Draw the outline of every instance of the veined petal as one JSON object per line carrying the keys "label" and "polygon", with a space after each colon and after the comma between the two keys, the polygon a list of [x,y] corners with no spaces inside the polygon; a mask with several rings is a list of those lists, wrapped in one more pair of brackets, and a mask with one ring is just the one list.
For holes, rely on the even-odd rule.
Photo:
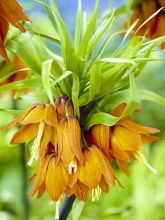
{"label": "veined petal", "polygon": [[142,146],[142,142],[140,134],[134,132],[124,127],[118,125],[114,127],[113,135],[120,145],[120,148],[124,150],[133,151],[140,150],[138,149]]}
{"label": "veined petal", "polygon": [[21,122],[22,125],[25,125],[33,123],[38,123],[44,120],[45,118],[45,105],[41,104],[39,105],[38,105],[27,114],[26,116]]}
{"label": "veined petal", "polygon": [[15,119],[11,122],[2,128],[4,129],[8,129],[13,127],[21,122],[28,114],[30,112],[37,106],[35,105],[33,105],[28,108],[21,114]]}
{"label": "veined petal", "polygon": [[115,181],[115,175],[114,171],[109,162],[104,155],[97,147],[93,145],[93,146],[89,148],[90,150],[95,156],[99,168],[102,173],[102,174],[105,178],[106,182],[110,185],[114,185]]}
{"label": "veined petal", "polygon": [[126,128],[137,133],[142,134],[148,134],[157,133],[161,131],[155,128],[145,126],[138,124],[134,122],[131,119],[127,118],[123,118],[125,119],[120,120],[118,124],[125,127]]}
{"label": "veined petal", "polygon": [[123,161],[121,160],[117,160],[117,163],[120,169],[129,177],[130,177],[130,172],[128,168],[128,162]]}
{"label": "veined petal", "polygon": [[52,131],[50,126],[46,125],[45,124],[44,129],[40,143],[39,151],[40,153],[39,152],[40,156],[41,156],[46,154],[47,150],[48,143],[51,141],[51,135],[52,135],[51,131]]}
{"label": "veined petal", "polygon": [[129,161],[129,157],[126,151],[121,148],[120,144],[116,138],[114,137],[116,136],[112,136],[111,144],[112,146],[112,153],[115,158],[123,161],[127,161],[127,162]]}
{"label": "veined petal", "polygon": [[37,135],[39,127],[39,124],[30,124],[26,126],[23,126],[16,132],[11,141],[11,144],[16,144],[25,143],[30,141],[34,139]]}
{"label": "veined petal", "polygon": [[63,165],[61,159],[57,164],[57,158],[54,156],[53,156],[50,161],[49,164],[46,177],[46,190],[50,196],[53,201],[58,201],[65,190],[68,182],[69,181],[69,177]]}
{"label": "veined petal", "polygon": [[110,136],[110,131],[108,126],[102,125],[94,125],[91,129],[93,141],[93,145],[94,144],[99,147],[108,159],[110,159],[110,151],[109,147],[110,148],[109,144]]}
{"label": "veined petal", "polygon": [[109,191],[109,186],[105,180],[106,179],[102,176],[101,180],[99,184],[99,185],[103,192],[108,193]]}
{"label": "veined petal", "polygon": [[101,180],[102,172],[101,170],[100,172],[100,164],[97,164],[101,161],[98,162],[97,158],[96,158],[95,154],[90,151],[89,148],[84,151],[84,164],[81,166],[80,167],[79,180],[88,187],[91,188],[96,188]]}
{"label": "veined petal", "polygon": [[81,141],[81,135],[80,126],[78,121],[74,116],[70,116],[68,119],[68,129],[70,141],[70,143],[75,154],[80,163],[83,163],[83,155],[82,153],[80,141]]}
{"label": "veined petal", "polygon": [[162,140],[161,139],[161,138],[156,136],[146,135],[141,135],[143,145],[144,144],[148,144],[153,142],[154,141]]}
{"label": "veined petal", "polygon": [[37,198],[39,199],[43,194],[45,192],[46,186],[45,182],[43,182],[39,188],[38,191]]}
{"label": "veined petal", "polygon": [[49,155],[43,157],[42,158],[41,156],[38,162],[36,173],[37,173],[36,177],[35,182],[29,194],[30,199],[37,191],[38,191],[45,180],[47,171],[48,164],[50,160],[51,156]]}
{"label": "veined petal", "polygon": [[46,104],[45,115],[45,123],[49,125],[50,126],[58,127],[57,126],[57,115],[56,110],[52,104]]}

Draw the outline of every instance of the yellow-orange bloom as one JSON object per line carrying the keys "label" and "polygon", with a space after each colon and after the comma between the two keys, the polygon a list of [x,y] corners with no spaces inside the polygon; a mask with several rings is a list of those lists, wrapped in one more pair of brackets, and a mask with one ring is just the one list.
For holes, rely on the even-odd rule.
{"label": "yellow-orange bloom", "polygon": [[4,42],[8,29],[9,23],[10,23],[19,29],[21,30],[19,31],[25,32],[25,30],[23,27],[20,23],[20,21],[30,21],[28,17],[26,16],[21,7],[16,1],[17,0],[1,0],[0,3],[0,55],[4,57],[8,62],[9,60],[4,46]]}
{"label": "yellow-orange bloom", "polygon": [[29,194],[30,199],[34,194],[38,192],[38,199],[43,194],[45,190],[46,190],[50,197],[51,197],[52,201],[58,201],[61,197],[65,190],[69,181],[69,175],[64,166],[61,160],[58,160],[56,152],[55,153],[56,150],[52,144],[49,144],[47,150],[47,154],[42,157],[40,157],[35,175],[35,182],[31,191]]}
{"label": "yellow-orange bloom", "polygon": [[[77,119],[72,115],[69,116],[64,118],[60,120],[58,128],[58,147],[59,151],[58,153],[60,158],[63,160],[64,164],[69,165],[69,163],[72,167],[72,165],[75,160],[76,157],[81,164],[83,163],[83,156],[81,148],[81,132],[79,123]],[[76,170],[76,162],[75,164],[75,172]]]}
{"label": "yellow-orange bloom", "polygon": [[104,191],[106,191],[104,185],[113,186],[115,183],[115,174],[113,169],[108,161],[104,155],[99,149],[97,146],[93,145],[89,147],[84,149],[84,164],[79,167],[79,171],[78,180],[85,185],[90,189],[94,190],[94,193],[97,189],[98,195],[100,191],[99,189],[103,188]]}
{"label": "yellow-orange bloom", "polygon": [[[165,7],[165,1],[163,0],[141,0],[141,1],[135,9],[133,9],[133,11],[131,19],[131,24],[133,24],[138,18],[139,20],[139,21],[137,25],[135,26],[134,31],[135,31],[152,15],[158,10],[162,7]],[[151,38],[152,39],[163,36],[165,35],[165,30],[164,26],[165,20],[165,13],[164,8],[158,15],[154,17],[143,26],[137,33],[137,35],[141,35],[144,36],[147,32],[147,37]],[[162,43],[161,47],[163,48],[165,47],[165,43]],[[128,23],[125,23],[125,26],[128,27]]]}
{"label": "yellow-orange bloom", "polygon": [[[128,116],[119,121],[115,126],[111,127],[111,141],[110,145],[111,151],[113,156],[117,162],[119,167],[128,175],[129,175],[128,164],[131,159],[136,159],[134,155],[139,151],[144,144],[147,144],[160,139],[159,137],[149,135],[151,134],[159,132],[159,130],[154,128],[147,127],[136,123],[132,121],[132,119]],[[119,107],[115,109],[112,113],[115,116],[120,116],[125,107],[125,105],[120,105]]]}
{"label": "yellow-orange bloom", "polygon": [[90,144],[92,144],[92,143],[99,147],[102,152],[104,153],[108,160],[109,158],[110,160],[110,152],[109,148],[110,136],[110,127],[105,125],[95,125],[90,129],[89,134],[91,136],[90,139]]}

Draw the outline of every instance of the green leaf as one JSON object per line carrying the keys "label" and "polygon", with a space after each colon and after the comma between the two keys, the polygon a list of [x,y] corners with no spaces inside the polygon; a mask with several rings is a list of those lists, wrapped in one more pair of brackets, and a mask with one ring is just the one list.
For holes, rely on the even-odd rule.
{"label": "green leaf", "polygon": [[47,95],[49,99],[53,106],[54,104],[54,100],[51,87],[50,79],[51,69],[53,61],[52,59],[48,60],[47,60],[43,62],[42,67],[42,80],[43,86]]}
{"label": "green leaf", "polygon": [[97,112],[99,113],[94,113],[91,117],[85,124],[85,130],[87,130],[92,126],[96,124],[103,124],[108,126],[112,126],[116,124],[120,119],[120,117],[116,117],[111,115],[104,112]]}
{"label": "green leaf", "polygon": [[75,34],[74,44],[76,53],[78,50],[80,41],[81,33],[82,17],[83,16],[82,9],[82,4],[81,0],[78,0],[78,7],[76,19],[76,23]]}
{"label": "green leaf", "polygon": [[101,83],[101,64],[97,63],[96,63],[92,65],[90,74],[90,78],[89,93],[89,102],[93,100],[95,96],[99,91]]}
{"label": "green leaf", "polygon": [[84,35],[81,43],[80,46],[78,53],[79,56],[83,58],[85,58],[86,52],[87,52],[87,48],[89,43],[89,40],[91,35],[95,30],[97,17],[98,13],[98,9],[100,0],[96,0],[95,7],[90,21],[88,25]]}
{"label": "green leaf", "polygon": [[115,13],[115,12],[114,10],[111,14],[110,12],[110,17],[105,20],[101,26],[100,26],[92,37],[88,45],[87,52],[88,53],[92,51],[92,50],[101,38],[107,31],[112,25],[115,19],[114,15]]}
{"label": "green leaf", "polygon": [[41,81],[40,79],[32,78],[33,79],[29,79],[21,80],[11,83],[4,85],[0,87],[0,92],[6,91],[9,90],[18,89],[33,88],[38,87],[42,87]]}
{"label": "green leaf", "polygon": [[72,212],[71,211],[72,220],[78,220],[80,217],[84,207],[85,203],[85,202],[77,200],[76,200],[73,205]]}
{"label": "green leaf", "polygon": [[73,80],[72,89],[72,100],[74,108],[74,114],[79,120],[80,118],[79,103],[78,97],[79,95],[79,91],[80,87],[79,80],[78,76],[74,73],[72,73]]}
{"label": "green leaf", "polygon": [[129,74],[130,84],[130,95],[129,100],[126,107],[123,112],[121,116],[121,118],[122,118],[130,114],[136,109],[140,102],[139,94],[138,93],[136,86],[135,78],[133,73],[131,70]]}
{"label": "green leaf", "polygon": [[22,113],[23,111],[24,110],[20,110],[6,109],[0,108],[0,112],[4,112],[8,113],[12,115],[18,115]]}
{"label": "green leaf", "polygon": [[17,54],[20,59],[32,70],[35,72],[40,74],[41,72],[41,63],[37,58],[37,54],[35,57],[35,54],[30,49],[25,46],[25,44],[17,42],[12,40],[8,40],[6,44],[6,48]]}
{"label": "green leaf", "polygon": [[157,94],[151,91],[143,89],[139,89],[139,93],[141,100],[151,101],[152,102],[165,106],[165,98],[164,98]]}

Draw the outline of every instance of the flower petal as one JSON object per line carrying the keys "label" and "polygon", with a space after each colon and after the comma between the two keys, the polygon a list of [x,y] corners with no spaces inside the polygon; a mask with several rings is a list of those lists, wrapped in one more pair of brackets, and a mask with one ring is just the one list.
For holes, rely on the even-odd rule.
{"label": "flower petal", "polygon": [[40,157],[40,160],[39,158],[36,174],[37,174],[36,177],[35,182],[29,194],[30,199],[37,191],[38,191],[45,180],[47,171],[48,164],[50,160],[50,156],[48,155],[44,157]]}
{"label": "flower petal", "polygon": [[31,110],[21,122],[22,125],[25,125],[33,123],[38,123],[44,120],[45,118],[45,105],[41,104],[42,105],[38,105],[33,109]]}
{"label": "flower petal", "polygon": [[68,119],[68,127],[69,133],[70,143],[75,154],[80,163],[83,163],[83,155],[82,153],[80,141],[81,141],[81,135],[80,126],[78,121],[75,117],[71,116]]}
{"label": "flower petal", "polygon": [[25,30],[23,26],[18,22],[21,21],[30,21],[30,19],[26,16],[21,7],[16,1],[17,0],[1,0],[0,3],[0,15],[5,19],[16,27],[20,29],[23,32],[25,32]]}
{"label": "flower petal", "polygon": [[127,161],[127,162],[129,161],[129,157],[126,151],[121,148],[120,145],[120,144],[117,139],[113,136],[111,142],[112,140],[112,153],[115,158],[123,161]]}
{"label": "flower petal", "polygon": [[130,172],[128,168],[128,162],[123,161],[121,160],[117,160],[117,163],[120,169],[129,177],[130,177]]}
{"label": "flower petal", "polygon": [[108,159],[110,159],[110,152],[109,145],[110,133],[109,129],[111,129],[107,126],[103,125],[94,125],[91,129],[93,141],[93,145],[94,144],[99,147],[102,152],[103,152]]}
{"label": "flower petal", "polygon": [[46,190],[50,196],[53,201],[58,201],[62,195],[66,188],[67,184],[69,180],[69,176],[68,176],[67,172],[66,172],[61,160],[57,163],[57,158],[56,158],[53,156],[50,161],[49,164],[47,172],[46,181]]}
{"label": "flower petal", "polygon": [[45,115],[45,123],[49,125],[50,126],[58,127],[57,126],[57,114],[55,109],[53,105],[50,104],[46,104]]}
{"label": "flower petal", "polygon": [[145,126],[138,124],[134,122],[131,119],[125,118],[121,120],[120,120],[118,124],[121,125],[130,130],[140,134],[148,134],[157,133],[161,131],[155,128]]}
{"label": "flower petal", "polygon": [[11,141],[11,144],[16,144],[25,143],[30,141],[36,137],[38,132],[39,126],[39,124],[30,124],[26,126],[22,126],[21,129],[18,130],[13,137]]}
{"label": "flower petal", "polygon": [[116,126],[115,126],[114,130],[113,135],[120,145],[120,148],[124,150],[132,151],[136,151],[137,150],[142,146],[142,142],[140,134],[134,132],[124,127],[118,125]]}
{"label": "flower petal", "polygon": [[37,105],[33,105],[28,108],[21,114],[15,119],[11,122],[2,128],[3,129],[8,129],[13,127],[18,124],[26,117],[28,113],[32,111],[36,106]]}

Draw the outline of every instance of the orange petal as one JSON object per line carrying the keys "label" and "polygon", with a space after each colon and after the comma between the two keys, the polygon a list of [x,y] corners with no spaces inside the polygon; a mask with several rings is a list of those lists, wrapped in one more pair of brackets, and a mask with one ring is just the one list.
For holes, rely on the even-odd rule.
{"label": "orange petal", "polygon": [[93,145],[94,144],[99,147],[108,159],[110,159],[110,151],[109,147],[110,148],[109,144],[110,134],[109,127],[104,125],[94,125],[91,129],[93,141]]}
{"label": "orange petal", "polygon": [[80,126],[78,121],[74,116],[70,116],[69,118],[68,116],[68,127],[69,133],[70,143],[75,154],[80,163],[83,163],[83,156],[81,148],[81,133]]}
{"label": "orange petal", "polygon": [[45,192],[46,186],[45,182],[43,182],[40,187],[38,191],[37,199],[38,198],[39,199],[43,194]]}
{"label": "orange petal", "polygon": [[89,188],[79,181],[78,181],[77,185],[75,187],[75,191],[74,192],[76,196],[76,198],[78,198],[80,200],[87,201],[88,197],[88,194]]}
{"label": "orange petal", "polygon": [[21,7],[16,1],[17,0],[1,0],[0,3],[0,16],[1,16],[6,20],[15,26],[15,27],[19,28],[22,32],[25,32],[25,30],[21,24],[18,22],[23,21],[30,21],[28,17],[26,16]]}
{"label": "orange petal", "polygon": [[126,127],[118,126],[119,125],[115,126],[113,135],[119,144],[121,149],[130,151],[134,151],[139,150],[139,149],[142,145],[142,143],[141,136],[139,134],[129,130],[130,129],[124,128]]}
{"label": "orange petal", "polygon": [[122,118],[124,119],[120,120],[118,124],[121,125],[130,130],[140,134],[150,134],[159,132],[161,131],[155,128],[144,126],[136,123],[131,120],[132,119],[126,118]]}
{"label": "orange petal", "polygon": [[36,137],[38,132],[39,124],[30,124],[26,126],[22,126],[21,129],[19,129],[13,137],[11,141],[11,144],[16,144],[25,143],[29,141],[30,141]]}
{"label": "orange petal", "polygon": [[113,136],[111,142],[112,140],[112,153],[115,158],[123,161],[127,161],[127,162],[129,161],[129,157],[126,151],[121,148],[119,143],[117,139]]}
{"label": "orange petal", "polygon": [[120,169],[129,177],[130,177],[130,172],[128,168],[128,162],[123,161],[119,160],[117,160],[117,163]]}
{"label": "orange petal", "polygon": [[4,129],[8,129],[13,127],[18,124],[23,120],[24,120],[24,119],[28,114],[30,112],[37,106],[35,105],[33,105],[28,108],[14,120],[2,128]]}
{"label": "orange petal", "polygon": [[9,61],[9,59],[6,52],[4,45],[4,41],[7,34],[9,25],[7,21],[3,18],[0,16],[0,55],[4,57],[6,60],[7,61]]}
{"label": "orange petal", "polygon": [[45,105],[40,104],[42,105],[38,105],[33,109],[31,110],[21,122],[22,125],[25,125],[33,123],[38,123],[44,120],[45,118]]}
{"label": "orange petal", "polygon": [[30,199],[37,191],[38,191],[45,180],[46,175],[47,171],[48,164],[50,160],[51,156],[50,155],[46,155],[48,156],[42,157],[39,159],[36,173],[37,173],[36,177],[35,182],[29,194]]}
{"label": "orange petal", "polygon": [[49,104],[46,104],[45,115],[45,123],[51,126],[57,127],[57,114],[55,109],[53,105]]}
{"label": "orange petal", "polygon": [[165,1],[163,0],[158,0],[159,4],[163,7],[165,8]]}
{"label": "orange petal", "polygon": [[111,166],[109,162],[104,155],[97,147],[93,145],[93,146],[89,148],[91,152],[95,155],[97,163],[98,163],[99,167],[100,170],[105,178],[106,182],[109,184],[114,185],[115,181],[115,175],[114,171]]}
{"label": "orange petal", "polygon": [[109,191],[109,186],[106,182],[103,176],[102,176],[99,186],[100,186],[103,192],[108,193]]}
{"label": "orange petal", "polygon": [[[155,0],[144,0],[146,1],[142,1],[142,10],[143,22],[145,21],[153,14],[157,11],[157,4]],[[144,27],[146,31],[148,28],[151,32],[151,34],[153,33],[156,23],[157,18],[156,17],[155,15],[150,21],[146,23]]]}
{"label": "orange petal", "polygon": [[58,144],[57,139],[57,132],[56,128],[52,127],[51,128],[52,132],[51,130],[51,142],[54,146],[56,149],[57,146],[57,142]]}
{"label": "orange petal", "polygon": [[80,167],[80,171],[79,180],[83,183],[90,188],[96,188],[101,180],[102,175],[104,175],[105,179],[108,184],[114,184],[114,172],[109,163],[104,155],[97,147],[93,145],[85,150],[84,153],[84,159],[85,157],[84,163],[85,164]]}
{"label": "orange petal", "polygon": [[70,141],[70,133],[69,133],[67,121],[61,121],[59,124],[58,131],[57,136],[58,134],[58,156],[59,160],[61,158],[65,165],[69,165],[70,162],[74,159],[75,155],[72,148]]}
{"label": "orange petal", "polygon": [[46,190],[50,196],[53,201],[58,201],[62,195],[66,188],[67,184],[69,180],[69,177],[62,163],[62,161],[59,161],[58,165],[57,163],[57,159],[54,157],[52,157],[49,163],[49,164],[47,172],[46,181]]}
{"label": "orange petal", "polygon": [[161,138],[156,136],[147,135],[143,135],[141,136],[142,138],[142,143],[144,144],[148,144],[154,142],[152,141],[156,141],[161,140]]}
{"label": "orange petal", "polygon": [[50,126],[46,125],[45,125],[41,140],[40,145],[40,156],[42,156],[46,154],[47,150],[48,143],[51,141],[51,131],[52,131]]}
{"label": "orange petal", "polygon": [[102,165],[98,164],[101,162],[99,161],[97,161],[97,159],[95,155],[95,153],[92,153],[89,149],[89,148],[84,151],[84,165],[80,166],[79,180],[88,187],[91,188],[96,188],[101,180],[102,172],[102,170],[100,171],[101,168],[99,167]]}

